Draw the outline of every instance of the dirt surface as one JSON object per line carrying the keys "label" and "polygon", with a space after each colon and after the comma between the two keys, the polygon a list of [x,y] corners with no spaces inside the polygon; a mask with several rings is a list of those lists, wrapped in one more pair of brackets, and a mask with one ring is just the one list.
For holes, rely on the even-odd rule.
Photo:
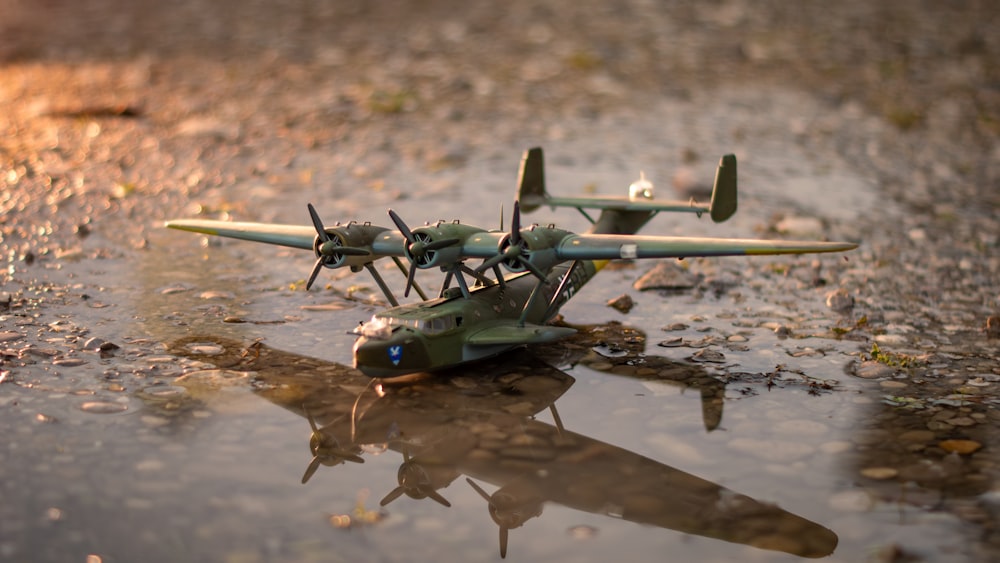
{"label": "dirt surface", "polygon": [[[1000,212],[1000,10],[990,1],[936,2],[507,2],[242,2],[189,0],[165,3],[0,0],[0,282],[0,390],[35,385],[70,394],[88,386],[59,375],[95,348],[129,345],[147,358],[165,350],[142,322],[149,314],[116,302],[115,287],[156,287],[161,295],[185,286],[181,278],[139,283],[145,263],[167,260],[182,268],[199,257],[160,232],[163,219],[185,216],[302,223],[304,201],[315,199],[343,217],[364,210],[508,189],[519,150],[537,144],[555,147],[555,167],[601,186],[613,171],[635,169],[631,155],[657,153],[647,145],[662,135],[663,171],[710,171],[718,153],[736,151],[752,180],[803,172],[794,164],[762,166],[775,156],[768,139],[783,139],[829,176],[817,178],[820,187],[768,216],[766,190],[746,195],[759,214],[744,224],[764,233],[849,238],[863,243],[845,265],[800,263],[784,274],[766,265],[740,273],[742,286],[790,285],[830,294],[822,313],[835,321],[824,336],[857,349],[846,370],[882,408],[861,426],[866,440],[842,462],[869,470],[870,487],[887,499],[912,486],[915,505],[955,516],[971,529],[959,560],[988,560],[1000,553],[1000,439],[995,429],[1000,417]],[[103,385],[129,387],[144,375],[118,365],[105,371]],[[19,399],[0,395],[4,424],[21,424]],[[699,295],[731,291],[724,277],[694,280]],[[907,545],[891,544],[875,556],[882,561],[912,560]],[[837,192],[843,170],[866,180],[862,190]],[[463,203],[479,222],[496,217],[473,197]],[[676,108],[662,124],[643,117],[666,107]],[[303,271],[268,283],[293,284],[308,272]],[[205,316],[222,315],[202,293]],[[32,424],[45,424],[49,415],[38,411]],[[595,129],[609,134],[601,139],[585,138]],[[702,110],[722,117],[697,121]],[[114,401],[91,409],[114,410]]]}

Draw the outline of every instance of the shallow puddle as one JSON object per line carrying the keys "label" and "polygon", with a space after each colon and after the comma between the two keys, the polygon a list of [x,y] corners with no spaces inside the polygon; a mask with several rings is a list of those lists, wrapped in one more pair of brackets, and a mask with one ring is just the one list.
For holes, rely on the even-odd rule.
{"label": "shallow puddle", "polygon": [[[73,321],[41,327],[24,318],[0,331],[0,344],[24,365],[4,373],[0,415],[4,428],[0,559],[31,560],[179,561],[428,560],[445,560],[609,561],[626,552],[635,560],[780,561],[822,557],[827,561],[896,561],[897,550],[933,561],[966,561],[973,527],[953,514],[934,510],[946,489],[934,475],[965,475],[960,451],[914,469],[880,455],[891,441],[911,452],[937,446],[944,434],[892,422],[873,428],[869,421],[893,418],[885,402],[896,380],[869,381],[849,374],[866,346],[849,337],[860,321],[825,304],[845,266],[842,257],[686,261],[695,289],[665,292],[632,290],[632,283],[654,264],[627,265],[601,273],[563,312],[566,322],[582,327],[580,337],[467,369],[395,384],[373,381],[350,369],[352,338],[345,332],[377,310],[380,300],[370,279],[325,272],[316,290],[302,291],[313,258],[305,253],[154,231],[148,249],[131,257],[74,262],[52,276],[68,278],[66,303],[53,305]],[[552,137],[550,191],[620,193],[641,169],[668,192],[670,159],[692,144],[732,151],[724,125],[735,119],[760,132],[759,144],[736,147],[748,184],[735,220],[719,226],[690,217],[658,217],[644,233],[749,236],[773,223],[771,214],[825,220],[833,233],[854,233],[849,224],[873,199],[870,185],[846,169],[818,172],[773,124],[775,102],[752,97],[748,105],[721,100],[689,118],[690,104],[670,105],[596,121],[568,121]],[[389,224],[384,208],[391,205],[413,224],[444,217],[494,227],[513,187],[519,150],[511,145],[442,175],[402,197],[391,191],[363,192],[349,204],[357,217],[336,217],[336,198],[316,191],[294,195],[259,187],[254,193],[268,220],[306,223],[305,202],[314,201],[327,220],[368,219]],[[844,202],[820,209],[818,185],[836,181]],[[604,304],[626,292],[636,305],[625,315]],[[421,173],[399,167],[385,181],[403,184]],[[19,348],[26,332],[43,333],[44,347]],[[585,219],[565,212],[559,226],[582,230]],[[825,228],[823,221],[786,222],[791,230]],[[699,177],[714,172],[715,154],[696,166]],[[658,122],[683,124],[665,142]],[[440,279],[421,271],[420,281],[431,289]],[[246,186],[232,186],[224,196],[236,199]],[[102,307],[76,304],[81,293]],[[116,346],[85,346],[93,337]],[[784,104],[809,104],[789,93]],[[964,424],[956,411],[949,427]],[[432,204],[435,217],[420,216]]]}

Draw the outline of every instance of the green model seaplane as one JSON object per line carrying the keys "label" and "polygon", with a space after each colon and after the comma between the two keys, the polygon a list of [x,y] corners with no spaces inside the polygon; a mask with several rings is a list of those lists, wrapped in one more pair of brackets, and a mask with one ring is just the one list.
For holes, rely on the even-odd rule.
{"label": "green model seaplane", "polygon": [[[312,205],[308,205],[312,226],[275,225],[204,220],[177,220],[166,223],[170,228],[312,250],[317,258],[306,285],[307,291],[323,268],[367,269],[392,306],[355,328],[354,366],[371,377],[387,377],[441,369],[493,356],[519,346],[553,341],[571,334],[574,329],[547,325],[561,307],[610,260],[712,256],[790,254],[848,251],[858,245],[844,242],[811,242],[634,235],[644,224],[661,211],[708,213],[715,222],[726,221],[737,209],[736,157],[728,154],[721,159],[709,204],[654,200],[652,184],[642,178],[630,186],[629,196],[562,198],[550,196],[545,189],[542,149],[527,150],[521,164],[518,195],[508,232],[480,228],[459,223],[439,221],[411,229],[394,210],[387,211],[395,228],[352,222],[326,228]],[[575,234],[551,225],[522,227],[520,215],[544,205],[577,208],[593,224],[585,234]],[[406,277],[405,298],[415,289],[423,301],[401,305],[373,264],[381,258],[392,258]],[[445,278],[438,296],[430,299],[414,280],[417,269],[440,268]],[[596,219],[587,213],[588,208],[602,211]]]}

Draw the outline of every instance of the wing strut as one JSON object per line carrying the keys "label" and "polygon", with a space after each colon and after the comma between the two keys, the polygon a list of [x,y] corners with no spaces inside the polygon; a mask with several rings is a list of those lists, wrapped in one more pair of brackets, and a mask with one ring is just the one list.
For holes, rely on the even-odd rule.
{"label": "wing strut", "polygon": [[[379,274],[374,266],[373,262],[367,262],[364,266],[369,272],[389,302],[394,307],[400,306],[398,302],[380,274]],[[419,287],[416,291],[420,292]]]}
{"label": "wing strut", "polygon": [[542,318],[543,321],[548,319],[559,307],[558,303],[559,297],[565,289],[569,282],[573,273],[580,263],[577,259],[571,263],[569,268],[560,281],[559,285],[554,293]]}

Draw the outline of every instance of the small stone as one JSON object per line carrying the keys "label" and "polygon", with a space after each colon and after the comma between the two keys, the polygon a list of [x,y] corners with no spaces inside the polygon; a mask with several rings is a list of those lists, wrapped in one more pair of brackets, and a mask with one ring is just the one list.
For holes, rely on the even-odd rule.
{"label": "small stone", "polygon": [[854,376],[866,379],[876,379],[890,377],[894,375],[896,370],[890,366],[874,361],[864,361],[854,369]]}
{"label": "small stone", "polygon": [[846,314],[853,309],[855,303],[853,298],[845,288],[840,288],[827,294],[826,299],[826,305],[833,311]]}
{"label": "small stone", "polygon": [[712,363],[725,363],[725,356],[720,352],[706,348],[703,349],[699,350],[692,355],[690,359],[695,362]]}
{"label": "small stone", "polygon": [[127,406],[119,403],[104,401],[90,401],[83,403],[79,408],[85,412],[96,414],[113,414],[123,412],[127,410]]}
{"label": "small stone", "polygon": [[79,358],[66,358],[62,359],[58,359],[53,361],[53,365],[64,367],[75,367],[83,365],[87,363],[87,362]]}
{"label": "small stone", "polygon": [[689,325],[682,323],[674,323],[669,325],[662,328],[663,331],[668,332],[680,331],[688,329]]}
{"label": "small stone", "polygon": [[608,306],[622,313],[628,313],[634,306],[634,301],[628,294],[624,294],[607,302]]}
{"label": "small stone", "polygon": [[981,449],[982,445],[981,443],[971,440],[961,439],[953,439],[949,440],[944,440],[937,445],[946,451],[966,455],[971,454]]}
{"label": "small stone", "polygon": [[658,346],[663,347],[679,347],[683,345],[683,338],[680,337],[670,338],[671,339],[664,340],[658,343]]}
{"label": "small stone", "polygon": [[669,261],[664,261],[658,263],[651,269],[641,276],[632,286],[636,289],[642,291],[658,289],[675,290],[690,289],[697,286],[700,278],[675,262]]}
{"label": "small stone", "polygon": [[0,342],[6,342],[18,340],[24,337],[19,333],[11,331],[4,331],[0,333]]}
{"label": "small stone", "polygon": [[898,474],[898,470],[890,467],[868,467],[870,468],[865,468],[860,471],[861,475],[868,478],[876,480],[885,480],[895,478]]}

